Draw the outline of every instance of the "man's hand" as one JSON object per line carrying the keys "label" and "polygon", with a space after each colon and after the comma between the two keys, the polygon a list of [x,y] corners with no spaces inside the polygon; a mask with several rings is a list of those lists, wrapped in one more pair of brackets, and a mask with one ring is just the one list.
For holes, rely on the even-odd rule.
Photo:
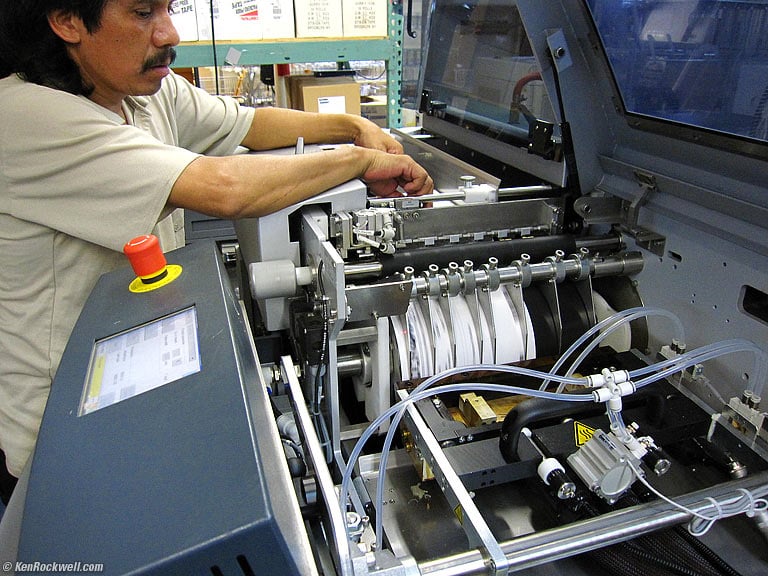
{"label": "man's hand", "polygon": [[401,144],[375,124],[367,119],[360,118],[360,122],[357,135],[354,140],[355,145],[385,152],[392,154],[403,154],[403,148]]}
{"label": "man's hand", "polygon": [[410,157],[402,154],[395,154],[378,152],[370,155],[370,162],[362,177],[374,194],[381,197],[400,197],[404,191],[408,196],[416,196],[432,193],[434,185],[432,179],[426,171]]}

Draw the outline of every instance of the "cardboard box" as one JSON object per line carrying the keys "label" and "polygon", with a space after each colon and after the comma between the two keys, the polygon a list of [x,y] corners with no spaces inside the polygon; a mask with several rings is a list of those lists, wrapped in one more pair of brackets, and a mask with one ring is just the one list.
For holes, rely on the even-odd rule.
{"label": "cardboard box", "polygon": [[291,108],[312,112],[327,113],[347,113],[359,115],[361,111],[360,98],[360,85],[352,79],[341,77],[320,78],[312,76],[292,76],[288,79],[289,103]]}
{"label": "cardboard box", "polygon": [[[259,12],[259,0],[213,0],[214,30],[216,40],[259,40],[263,39],[262,22]],[[212,40],[211,25],[211,2],[207,0],[197,1],[198,40]]]}
{"label": "cardboard box", "polygon": [[343,33],[345,37],[388,37],[388,5],[387,0],[342,0],[343,20]]}
{"label": "cardboard box", "polygon": [[294,18],[294,9],[293,0],[259,0],[259,11],[262,21],[262,27],[263,39],[272,39],[295,38],[296,34]]}
{"label": "cardboard box", "polygon": [[361,102],[361,115],[384,129],[388,127],[388,109],[386,96],[376,96],[371,101],[365,102]]}
{"label": "cardboard box", "polygon": [[198,32],[196,5],[196,0],[177,0],[172,9],[171,18],[174,25],[180,37],[180,41],[197,41],[199,37]]}
{"label": "cardboard box", "polygon": [[296,23],[296,38],[325,37],[343,37],[343,20],[341,0],[294,0],[294,7]]}

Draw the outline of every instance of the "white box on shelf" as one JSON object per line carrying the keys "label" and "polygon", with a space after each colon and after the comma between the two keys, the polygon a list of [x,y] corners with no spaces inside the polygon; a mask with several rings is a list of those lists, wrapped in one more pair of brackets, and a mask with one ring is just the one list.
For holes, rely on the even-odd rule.
{"label": "white box on shelf", "polygon": [[294,0],[294,6],[296,22],[296,37],[301,38],[326,37],[343,37],[342,8],[341,0]]}
{"label": "white box on shelf", "polygon": [[386,37],[388,33],[388,0],[342,0],[343,16],[343,32],[345,37]]}
{"label": "white box on shelf", "polygon": [[213,0],[212,3],[208,0],[197,2],[197,15],[199,40],[212,40],[211,3],[213,7],[213,23],[216,40],[262,40],[262,22],[259,12],[259,0]]}
{"label": "white box on shelf", "polygon": [[263,39],[272,39],[295,38],[296,32],[294,18],[294,9],[293,0],[259,0],[259,11],[262,22]]}
{"label": "white box on shelf", "polygon": [[198,41],[198,31],[196,7],[196,0],[178,0],[172,6],[171,19],[180,37],[180,41]]}

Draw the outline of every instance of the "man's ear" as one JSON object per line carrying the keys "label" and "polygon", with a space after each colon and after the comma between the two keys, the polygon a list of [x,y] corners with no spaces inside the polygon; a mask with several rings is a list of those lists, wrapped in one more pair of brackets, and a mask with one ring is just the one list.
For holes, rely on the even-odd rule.
{"label": "man's ear", "polygon": [[85,29],[81,20],[70,12],[62,10],[55,10],[48,14],[48,21],[50,26],[54,33],[58,36],[65,42],[69,44],[79,44]]}

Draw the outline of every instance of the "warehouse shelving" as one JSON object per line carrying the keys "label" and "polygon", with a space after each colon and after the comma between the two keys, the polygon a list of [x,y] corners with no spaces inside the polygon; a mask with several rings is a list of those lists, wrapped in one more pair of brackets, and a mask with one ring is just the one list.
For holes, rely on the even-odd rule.
{"label": "warehouse shelving", "polygon": [[[387,105],[388,126],[393,127],[402,127],[402,114],[400,106],[400,89],[402,78],[402,47],[403,19],[400,5],[390,4],[389,33],[388,38],[336,38],[294,39],[263,41],[233,41],[223,40],[215,42],[215,59],[213,45],[207,41],[182,43],[177,49],[178,56],[174,65],[180,67],[198,67],[231,64],[244,66],[312,62],[344,62],[352,60],[384,60],[387,65]],[[237,57],[235,62],[227,60],[233,55]]]}

